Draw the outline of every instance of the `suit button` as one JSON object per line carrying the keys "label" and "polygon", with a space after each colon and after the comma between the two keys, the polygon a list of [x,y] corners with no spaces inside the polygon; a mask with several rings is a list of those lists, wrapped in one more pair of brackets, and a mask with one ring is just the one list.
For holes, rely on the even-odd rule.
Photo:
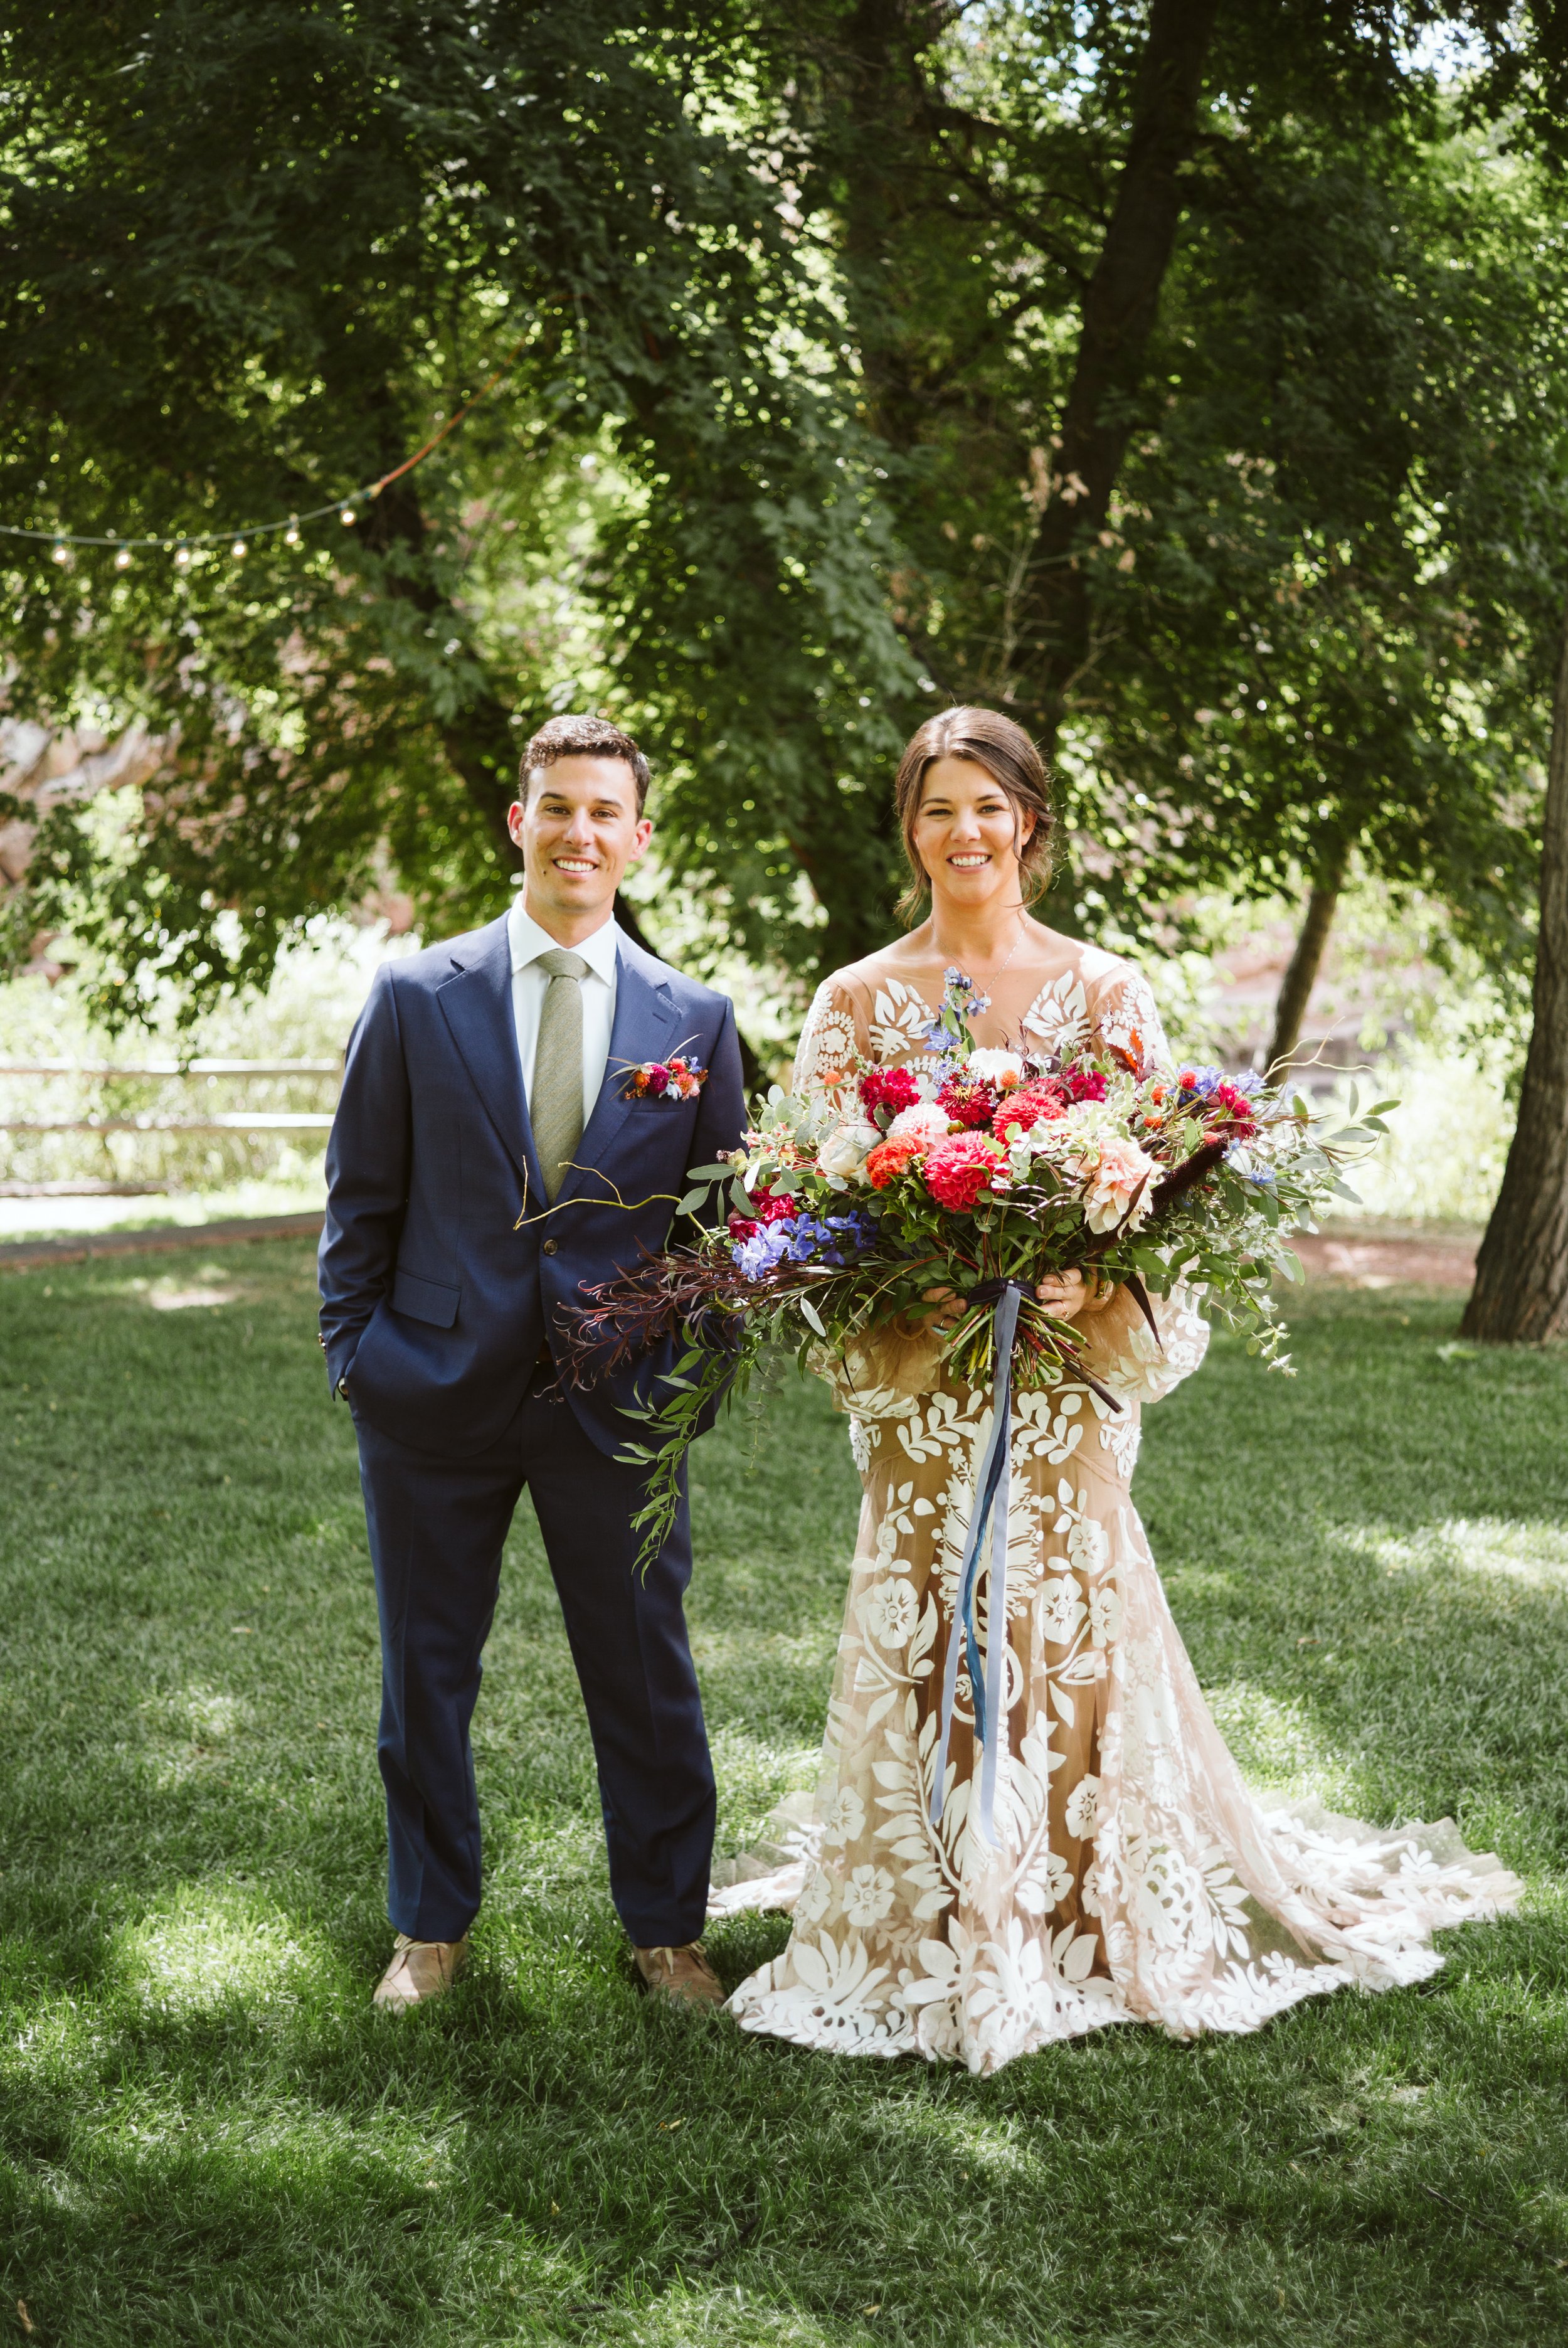
{"label": "suit button", "polygon": [[558,1242],[554,1237],[548,1237],[542,1243],[542,1253],[552,1257],[557,1251]]}

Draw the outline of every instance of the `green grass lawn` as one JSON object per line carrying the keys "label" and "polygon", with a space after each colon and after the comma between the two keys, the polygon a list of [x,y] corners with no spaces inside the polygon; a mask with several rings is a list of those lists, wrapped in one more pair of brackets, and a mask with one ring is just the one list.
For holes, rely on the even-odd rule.
{"label": "green grass lawn", "polygon": [[[1410,1992],[1311,2002],[1253,2038],[1183,2046],[1129,2027],[1020,2062],[996,2078],[815,2055],[649,2006],[636,1992],[607,1895],[589,1747],[557,1610],[530,1520],[515,1533],[476,1730],[491,1877],[470,1980],[444,2005],[394,2024],[368,2003],[385,1952],[374,1604],[348,1416],[325,1402],[308,1251],[290,1242],[0,1276],[0,2333],[46,2348],[214,2343],[405,2348],[441,2342],[1000,2344],[1542,2343],[1568,2334],[1568,1358],[1456,1347],[1454,1299],[1318,1294],[1298,1311],[1297,1381],[1266,1378],[1230,1344],[1150,1419],[1138,1492],[1200,1675],[1248,1770],[1376,1819],[1448,1814],[1532,1877],[1522,1917],[1449,1935],[1446,1971]],[[698,1453],[693,1626],[720,1775],[722,1848],[742,1845],[778,1793],[811,1780],[856,1497],[842,1422],[793,1382]],[[728,1982],[783,1944],[782,1919],[742,1919],[711,1937]],[[203,1283],[232,1292],[223,1305],[153,1308]]]}

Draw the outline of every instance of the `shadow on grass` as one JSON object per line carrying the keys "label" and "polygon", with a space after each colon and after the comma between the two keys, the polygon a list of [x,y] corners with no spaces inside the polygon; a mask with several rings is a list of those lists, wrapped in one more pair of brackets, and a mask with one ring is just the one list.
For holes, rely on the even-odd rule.
{"label": "shadow on grass", "polygon": [[[1413,1991],[1310,2003],[1252,2039],[1182,2047],[1128,2027],[1028,2060],[988,2082],[910,2063],[832,2061],[642,2002],[608,1904],[589,1748],[556,1604],[526,1515],[512,1545],[477,1726],[491,1877],[472,1976],[443,2007],[391,2024],[368,2008],[384,1947],[374,1623],[351,1447],[321,1394],[301,1254],[260,1266],[243,1303],[162,1314],[83,1281],[49,1305],[0,1287],[22,1395],[10,1400],[11,1505],[0,1530],[0,1785],[6,1834],[0,1898],[0,2267],[48,2347],[309,2341],[352,2348],[497,2340],[1009,2347],[1538,2342],[1564,2329],[1568,2212],[1568,2018],[1561,1895],[1543,1879],[1527,1918],[1448,1935],[1449,1970]],[[1307,1302],[1294,1386],[1266,1379],[1223,1344],[1200,1380],[1150,1415],[1138,1493],[1204,1681],[1250,1766],[1378,1818],[1449,1810],[1515,1860],[1554,1860],[1563,1839],[1564,1367],[1547,1356],[1451,1354],[1453,1306],[1389,1296]],[[732,1833],[812,1771],[843,1600],[857,1495],[842,1425],[816,1391],[787,1385],[771,1403],[759,1447],[743,1420],[699,1454],[693,1623]],[[783,1942],[783,1920],[737,1918],[712,1937],[731,1984]]]}
{"label": "shadow on grass", "polygon": [[1528,1349],[1479,1350],[1457,1344],[1453,1300],[1393,1294],[1310,1298],[1296,1310],[1298,1380],[1262,1380],[1234,1344],[1217,1343],[1204,1375],[1151,1415],[1138,1489],[1174,1608],[1216,1712],[1249,1774],[1295,1782],[1375,1819],[1453,1814],[1471,1838],[1494,1842],[1515,1865],[1561,1865],[1568,1842],[1568,1354]]}

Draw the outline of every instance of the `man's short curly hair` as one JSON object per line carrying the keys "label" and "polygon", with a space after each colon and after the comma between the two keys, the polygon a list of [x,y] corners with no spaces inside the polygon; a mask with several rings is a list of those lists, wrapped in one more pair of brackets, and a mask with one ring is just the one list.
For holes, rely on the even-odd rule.
{"label": "man's short curly hair", "polygon": [[587,756],[617,758],[629,766],[635,782],[637,811],[641,816],[651,779],[649,762],[632,737],[598,716],[568,713],[555,716],[535,733],[525,748],[519,767],[519,797],[525,805],[532,778],[566,756]]}

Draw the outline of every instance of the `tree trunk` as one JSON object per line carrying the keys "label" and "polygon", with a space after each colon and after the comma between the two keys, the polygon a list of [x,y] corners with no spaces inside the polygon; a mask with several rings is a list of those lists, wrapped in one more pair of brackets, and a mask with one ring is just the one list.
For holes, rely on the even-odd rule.
{"label": "tree trunk", "polygon": [[1115,480],[1139,419],[1136,399],[1184,204],[1178,171],[1194,150],[1199,130],[1198,98],[1219,0],[1153,0],[1146,46],[1134,94],[1131,136],[1103,246],[1085,293],[1074,375],[1063,415],[1050,499],[1041,518],[1034,549],[1034,582],[1025,620],[1034,644],[1029,685],[1046,753],[1052,749],[1068,693],[1091,648],[1088,583],[1079,555],[1105,524]]}
{"label": "tree trunk", "polygon": [[1298,1045],[1311,995],[1319,972],[1342,889],[1348,860],[1348,849],[1341,844],[1326,860],[1311,887],[1301,929],[1276,1001],[1274,1033],[1266,1066],[1272,1081],[1293,1056]]}
{"label": "tree trunk", "polygon": [[844,263],[866,393],[866,419],[870,428],[895,448],[907,452],[917,442],[923,416],[914,387],[909,344],[892,291],[897,242],[910,201],[927,198],[928,136],[924,120],[928,94],[917,60],[961,11],[949,0],[858,0],[844,33],[846,122],[843,149]]}
{"label": "tree trunk", "polygon": [[1565,615],[1555,690],[1542,835],[1538,945],[1533,987],[1533,1021],[1516,1126],[1500,1192],[1478,1257],[1476,1280],[1461,1324],[1463,1334],[1491,1342],[1537,1342],[1568,1334],[1568,619]]}

